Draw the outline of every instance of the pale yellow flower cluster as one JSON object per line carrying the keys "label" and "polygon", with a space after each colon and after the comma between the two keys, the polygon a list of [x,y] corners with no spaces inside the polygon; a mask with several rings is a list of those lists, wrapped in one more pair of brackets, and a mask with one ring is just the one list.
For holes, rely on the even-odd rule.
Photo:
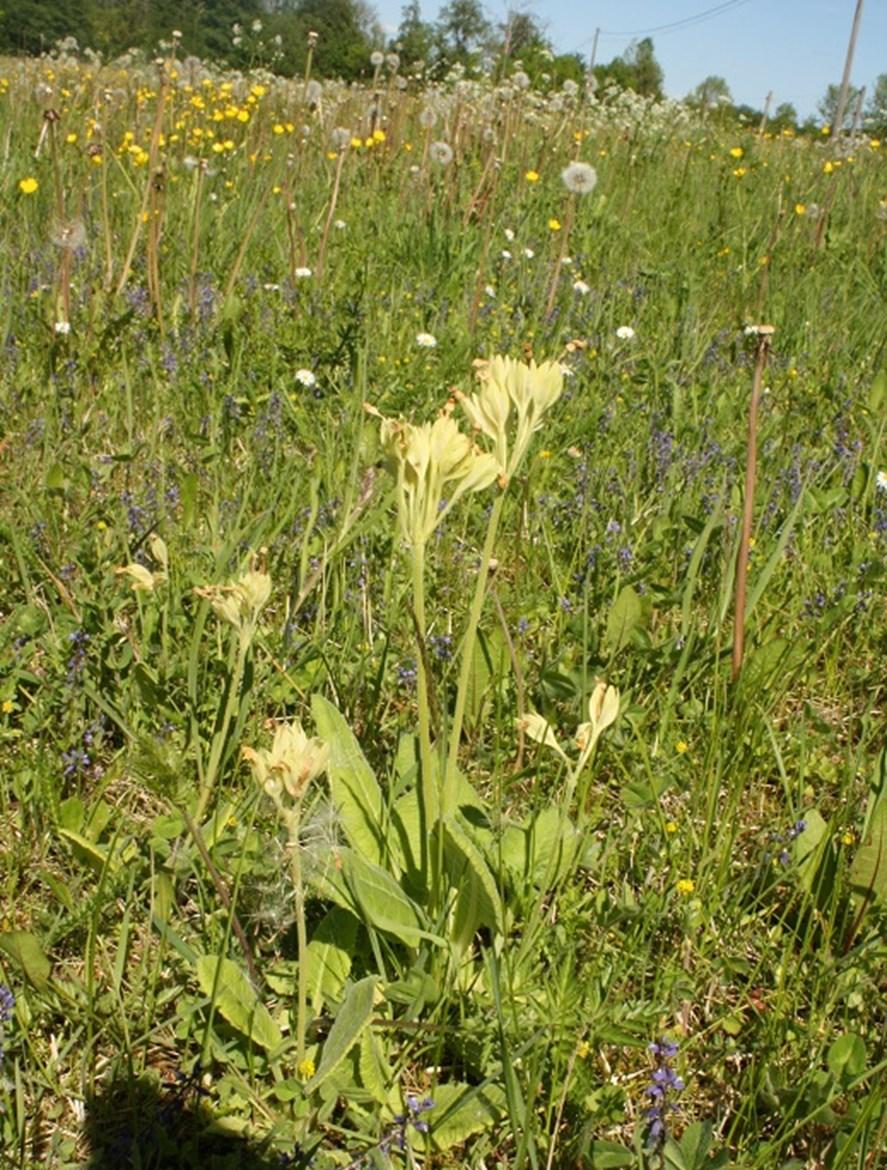
{"label": "pale yellow flower cluster", "polygon": [[247,746],[241,748],[242,756],[248,761],[259,787],[279,805],[283,804],[284,793],[295,802],[300,801],[309,783],[325,771],[329,761],[329,747],[322,739],[306,735],[299,720],[277,725],[271,749],[256,750]]}
{"label": "pale yellow flower cluster", "polygon": [[[578,726],[575,737],[575,742],[581,754],[575,768],[577,774],[585,765],[592,753],[600,736],[607,727],[614,723],[619,713],[620,692],[614,687],[599,679],[588,701],[589,719]],[[569,758],[559,742],[550,724],[543,716],[535,712],[530,712],[519,721],[524,732],[529,738],[554,750],[569,764]]]}
{"label": "pale yellow flower cluster", "polygon": [[[491,440],[500,476],[509,479],[522,461],[533,435],[541,426],[544,415],[560,396],[563,388],[563,373],[559,363],[551,362],[527,364],[508,357],[496,356],[478,370],[482,381],[481,389],[471,396],[457,391],[457,397],[472,426]],[[509,450],[511,414],[516,416],[515,433]]]}
{"label": "pale yellow flower cluster", "polygon": [[382,418],[380,433],[382,446],[397,478],[400,522],[404,538],[414,546],[425,544],[448,512],[464,494],[488,487],[497,477],[498,465],[491,455],[481,452],[460,429],[449,413],[443,413],[432,423],[416,425],[400,420]]}

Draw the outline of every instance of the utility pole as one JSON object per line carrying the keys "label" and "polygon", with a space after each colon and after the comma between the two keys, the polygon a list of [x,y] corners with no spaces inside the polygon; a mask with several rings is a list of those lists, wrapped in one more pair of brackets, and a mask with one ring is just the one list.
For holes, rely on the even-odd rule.
{"label": "utility pole", "polygon": [[837,107],[832,133],[835,138],[842,133],[844,115],[846,110],[851,73],[856,43],[862,12],[864,0],[857,0],[846,58]]}
{"label": "utility pole", "polygon": [[588,83],[591,92],[595,88],[594,70],[595,66],[599,35],[601,30],[597,27],[594,33],[589,65],[587,73]]}

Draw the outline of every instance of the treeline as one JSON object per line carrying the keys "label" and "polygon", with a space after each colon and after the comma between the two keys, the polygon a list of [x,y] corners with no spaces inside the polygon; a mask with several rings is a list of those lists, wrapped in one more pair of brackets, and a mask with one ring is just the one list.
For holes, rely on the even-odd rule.
{"label": "treeline", "polygon": [[386,37],[373,8],[363,0],[177,0],[5,0],[0,0],[0,53],[34,55],[53,50],[59,42],[74,37],[80,50],[93,49],[108,61],[135,47],[152,54],[175,36],[181,54],[211,59],[236,68],[263,66],[285,74],[300,74],[307,63],[309,31],[317,34],[312,67],[317,74],[355,79],[373,72],[369,54],[377,50],[399,53],[402,73],[420,63],[425,70],[438,74],[454,65],[479,66],[486,60],[519,60],[533,84],[544,74],[553,85],[569,78],[579,81],[584,77],[584,64],[579,54],[555,54],[538,20],[525,12],[512,12],[498,25],[487,20],[479,0],[454,0],[443,8],[437,21],[423,21],[418,0],[404,4],[401,25],[394,36]]}

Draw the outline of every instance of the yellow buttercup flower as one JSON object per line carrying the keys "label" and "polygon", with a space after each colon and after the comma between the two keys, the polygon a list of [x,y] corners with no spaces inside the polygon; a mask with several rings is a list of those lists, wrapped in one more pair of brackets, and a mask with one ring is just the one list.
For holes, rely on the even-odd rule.
{"label": "yellow buttercup flower", "polygon": [[536,183],[539,181],[540,177],[539,173],[532,169],[525,172],[525,178],[527,182],[532,183]]}
{"label": "yellow buttercup flower", "polygon": [[675,887],[678,893],[683,896],[688,896],[695,891],[695,884],[693,880],[684,878],[677,881]]}
{"label": "yellow buttercup flower", "polygon": [[556,218],[552,218],[548,220],[548,227],[552,232],[556,232],[561,230],[561,225],[560,221]]}
{"label": "yellow buttercup flower", "polygon": [[22,194],[29,195],[33,194],[38,190],[39,184],[36,178],[30,176],[19,180],[19,188]]}
{"label": "yellow buttercup flower", "polygon": [[743,148],[739,146],[735,146],[729,150],[730,156],[736,159],[742,158],[744,154]]}

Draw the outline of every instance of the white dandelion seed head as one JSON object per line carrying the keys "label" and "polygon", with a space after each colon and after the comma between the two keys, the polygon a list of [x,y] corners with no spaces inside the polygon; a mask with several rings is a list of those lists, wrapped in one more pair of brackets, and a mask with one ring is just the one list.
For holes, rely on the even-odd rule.
{"label": "white dandelion seed head", "polygon": [[338,150],[344,149],[350,144],[352,136],[351,130],[347,128],[339,126],[332,130],[330,136],[330,140],[333,147]]}
{"label": "white dandelion seed head", "polygon": [[529,88],[530,84],[530,79],[526,72],[520,70],[515,72],[512,78],[514,85],[520,90],[525,90]]}
{"label": "white dandelion seed head", "polygon": [[429,155],[432,160],[442,166],[446,166],[453,161],[453,152],[452,148],[448,143],[441,141],[432,142],[429,148]]}
{"label": "white dandelion seed head", "polygon": [[385,59],[384,53],[378,50],[375,50],[370,55],[370,63],[375,68],[381,67]]}
{"label": "white dandelion seed head", "polygon": [[420,112],[418,116],[419,125],[424,129],[430,129],[434,127],[438,119],[437,111],[431,106],[426,106]]}
{"label": "white dandelion seed head", "polygon": [[295,371],[295,380],[303,386],[309,388],[313,387],[317,384],[317,379],[314,373],[308,369],[303,368]]}
{"label": "white dandelion seed head", "polygon": [[417,334],[415,339],[418,346],[421,348],[434,349],[437,345],[437,339],[431,333],[421,332]]}
{"label": "white dandelion seed head", "polygon": [[572,162],[561,173],[562,181],[569,192],[577,194],[589,194],[594,188],[597,182],[597,172],[590,164],[579,162]]}
{"label": "white dandelion seed head", "polygon": [[564,80],[562,87],[562,92],[568,97],[572,97],[577,96],[579,89],[578,83],[569,78]]}

